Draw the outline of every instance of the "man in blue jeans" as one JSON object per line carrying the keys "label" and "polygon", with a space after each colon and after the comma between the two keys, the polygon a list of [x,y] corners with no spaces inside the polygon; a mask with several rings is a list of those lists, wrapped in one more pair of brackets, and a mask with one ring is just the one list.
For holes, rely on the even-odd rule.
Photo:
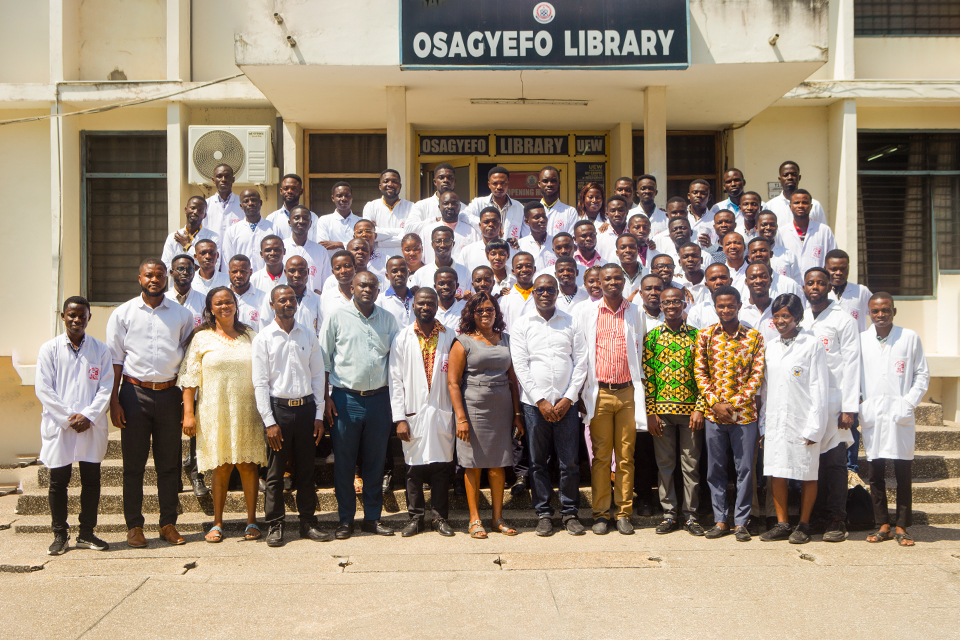
{"label": "man in blue jeans", "polygon": [[373,273],[364,270],[353,278],[353,299],[350,304],[336,309],[324,322],[319,336],[327,375],[328,388],[333,387],[325,404],[325,421],[332,426],[331,437],[334,456],[334,488],[338,505],[339,525],[334,536],[339,540],[349,539],[353,532],[356,509],[356,495],[353,488],[354,472],[359,455],[362,461],[364,519],[360,531],[382,535],[393,535],[394,531],[380,522],[383,503],[382,481],[389,437],[392,427],[387,368],[391,344],[399,329],[394,315],[375,305],[379,290],[379,281]]}
{"label": "man in blue jeans", "polygon": [[567,532],[573,535],[583,535],[586,531],[577,516],[579,508],[579,459],[580,420],[575,404],[586,376],[588,363],[586,347],[582,332],[577,331],[572,317],[555,307],[560,286],[552,275],[542,275],[534,281],[532,294],[537,312],[518,318],[510,328],[512,361],[521,387],[521,397],[530,453],[533,503],[538,516],[537,536],[552,535],[554,510],[550,503],[552,489],[548,461],[555,455],[560,467],[560,498],[562,523]]}

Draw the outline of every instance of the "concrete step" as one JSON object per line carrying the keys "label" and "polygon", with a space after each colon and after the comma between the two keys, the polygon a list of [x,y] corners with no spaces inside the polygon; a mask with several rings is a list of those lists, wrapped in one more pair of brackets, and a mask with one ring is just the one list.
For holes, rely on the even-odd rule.
{"label": "concrete step", "polygon": [[917,426],[915,447],[917,452],[946,451],[960,451],[960,427],[955,423],[947,423],[942,426]]}
{"label": "concrete step", "polygon": [[[960,508],[960,478],[933,479],[925,478],[913,478],[912,483],[912,495],[914,503],[952,504]],[[886,482],[887,495],[891,505],[895,504],[897,484],[895,478]]]}
{"label": "concrete step", "polygon": [[[929,478],[933,479],[960,478],[960,450],[947,451],[919,452],[914,456],[912,471],[914,478]],[[865,456],[860,456],[859,461],[860,475],[866,479],[868,474],[869,464]],[[886,472],[886,477],[890,478],[894,477],[893,462],[888,462]]]}
{"label": "concrete step", "polygon": [[922,402],[915,408],[915,416],[917,425],[932,426],[940,426],[944,424],[943,415],[943,410],[942,405],[928,402]]}

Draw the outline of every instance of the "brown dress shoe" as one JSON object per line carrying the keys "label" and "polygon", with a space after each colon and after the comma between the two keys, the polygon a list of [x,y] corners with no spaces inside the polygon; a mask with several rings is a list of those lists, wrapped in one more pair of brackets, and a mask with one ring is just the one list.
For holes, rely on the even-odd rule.
{"label": "brown dress shoe", "polygon": [[172,545],[181,545],[185,543],[184,539],[177,530],[174,524],[170,524],[160,528],[160,537]]}
{"label": "brown dress shoe", "polygon": [[147,547],[147,542],[144,535],[142,527],[134,527],[128,531],[127,538],[127,546],[134,548],[143,548]]}

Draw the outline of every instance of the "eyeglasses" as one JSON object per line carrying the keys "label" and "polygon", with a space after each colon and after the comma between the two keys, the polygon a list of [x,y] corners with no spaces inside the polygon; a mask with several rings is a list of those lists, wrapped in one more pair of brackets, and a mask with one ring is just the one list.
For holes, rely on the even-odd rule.
{"label": "eyeglasses", "polygon": [[661,300],[660,305],[661,307],[682,306],[684,305],[684,301],[680,300],[672,299],[667,300]]}
{"label": "eyeglasses", "polygon": [[539,287],[533,290],[536,295],[557,295],[557,289],[553,287]]}
{"label": "eyeglasses", "polygon": [[482,308],[478,309],[473,314],[477,316],[493,315],[497,314],[495,308],[491,307]]}
{"label": "eyeglasses", "polygon": [[196,271],[194,265],[186,265],[184,266],[179,266],[174,268],[173,271],[181,273],[188,273]]}

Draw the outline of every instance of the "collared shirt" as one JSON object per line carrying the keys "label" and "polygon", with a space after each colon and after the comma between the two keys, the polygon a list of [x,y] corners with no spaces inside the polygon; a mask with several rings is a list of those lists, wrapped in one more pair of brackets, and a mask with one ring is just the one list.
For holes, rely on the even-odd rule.
{"label": "collared shirt", "polygon": [[275,277],[267,270],[266,266],[253,273],[249,281],[252,288],[254,288],[262,292],[268,297],[271,293],[273,288],[282,284],[287,284],[286,276],[283,270]]}
{"label": "collared shirt", "polygon": [[462,210],[473,227],[479,231],[479,217],[482,210],[489,206],[496,207],[501,215],[501,224],[502,234],[505,239],[514,238],[518,240],[530,233],[529,228],[523,221],[523,204],[508,197],[504,207],[500,207],[495,201],[493,195],[474,198],[466,208]]}
{"label": "collared shirt", "polygon": [[[290,226],[289,219],[291,214],[284,204],[284,206],[268,215],[267,220],[273,224],[276,230],[276,235],[280,236],[283,240],[292,240],[292,230]],[[308,240],[316,242],[319,217],[316,213],[310,211],[312,222],[307,234]]]}
{"label": "collared shirt", "polygon": [[[176,232],[169,234],[165,241],[161,257],[161,261],[167,266],[168,273],[172,268],[172,261],[177,255],[184,254],[191,256],[196,261],[195,253],[196,243],[202,240],[211,240],[220,245],[220,238],[216,232],[206,226],[202,226],[192,238],[185,227],[180,229]],[[191,238],[188,248],[183,246],[174,239],[177,232]]]}
{"label": "collared shirt", "polygon": [[260,243],[268,235],[275,234],[276,230],[272,223],[262,217],[254,227],[244,219],[238,223],[231,226],[224,235],[220,255],[221,271],[227,271],[229,261],[234,255],[241,254],[249,258],[252,270],[256,271],[264,267],[265,263],[260,254]]}
{"label": "collared shirt", "polygon": [[594,266],[606,264],[603,257],[599,252],[595,250],[594,256],[592,259],[588,260],[584,258],[579,249],[574,251],[573,257],[579,264],[585,268],[589,268]]}
{"label": "collared shirt", "polygon": [[155,310],[150,307],[143,301],[142,295],[128,301],[117,308],[109,318],[106,331],[106,343],[110,348],[114,365],[122,365],[122,373],[145,382],[167,382],[177,377],[184,352],[184,345],[194,327],[194,317],[191,311],[165,296]]}
{"label": "collared shirt", "polygon": [[694,367],[694,354],[698,330],[683,322],[676,332],[664,323],[648,330],[644,339],[643,362],[645,377],[645,399],[647,414],[690,415],[695,409],[699,394]]}
{"label": "collared shirt", "polygon": [[229,287],[231,285],[228,274],[222,271],[214,271],[213,277],[209,279],[204,279],[201,275],[199,268],[198,268],[191,283],[191,288],[199,292],[204,296],[211,290],[221,286],[225,286]]}
{"label": "collared shirt", "polygon": [[[778,225],[781,228],[793,222],[793,214],[789,202],[782,192],[762,205],[761,209],[769,210],[777,215]],[[825,212],[820,202],[815,199],[811,200],[810,219],[825,224],[827,223]]]}
{"label": "collared shirt", "polygon": [[748,424],[757,421],[756,396],[763,380],[764,364],[764,341],[759,332],[740,323],[734,336],[728,335],[719,323],[698,332],[695,354],[695,379],[702,395],[703,409],[706,419],[716,423],[718,419],[711,408],[718,403],[729,403],[734,407],[736,424]]}
{"label": "collared shirt", "polygon": [[[425,287],[434,288],[434,277],[439,268],[435,261],[427,263],[410,276],[408,283],[408,287]],[[465,292],[472,291],[472,281],[471,274],[467,271],[466,267],[458,262],[454,261],[450,266],[456,271],[458,280],[457,294],[461,295]]]}
{"label": "collared shirt", "polygon": [[778,237],[783,246],[797,256],[801,275],[811,268],[824,266],[826,254],[837,247],[834,235],[830,228],[825,224],[810,219],[805,235],[801,237],[793,223],[779,228]]}
{"label": "collared shirt", "polygon": [[587,375],[588,362],[586,342],[583,332],[579,331],[573,317],[557,308],[549,320],[545,319],[537,311],[517,319],[510,331],[510,349],[515,371],[521,387],[521,402],[534,406],[541,400],[545,400],[554,405],[563,397],[575,404]]}
{"label": "collared shirt", "polygon": [[341,291],[338,284],[335,279],[332,286],[325,285],[320,296],[322,316],[325,318],[330,317],[335,310],[339,308],[352,305],[352,297],[345,297]]}
{"label": "collared shirt", "polygon": [[414,321],[413,312],[413,301],[414,295],[409,288],[406,291],[406,295],[402,297],[395,292],[391,285],[386,290],[381,292],[378,297],[376,304],[387,311],[392,314],[397,321],[399,330],[410,325]]}
{"label": "collared shirt", "polygon": [[578,219],[579,215],[576,208],[561,202],[559,198],[549,205],[541,198],[540,202],[544,207],[548,217],[547,235],[550,238],[559,233],[565,231],[572,234],[574,225]]}
{"label": "collared shirt", "polygon": [[[314,335],[319,335],[320,328],[324,317],[322,309],[320,296],[306,287],[302,296],[298,298],[295,316],[295,322],[309,330],[313,331]],[[270,304],[270,293],[265,293],[259,313],[261,328],[274,321],[275,313]]]}
{"label": "collared shirt", "polygon": [[529,252],[534,258],[536,271],[541,271],[553,266],[556,261],[556,256],[552,249],[552,245],[551,238],[548,233],[543,244],[538,243],[532,235],[522,237],[518,242],[521,251]]}
{"label": "collared shirt", "polygon": [[664,316],[662,310],[655,316],[651,315],[642,304],[641,306],[643,310],[646,330],[648,331],[664,323]]}
{"label": "collared shirt", "polygon": [[354,303],[335,310],[324,323],[320,335],[325,367],[329,373],[330,384],[337,387],[360,391],[367,391],[381,388],[388,385],[387,365],[391,344],[399,330],[395,318],[383,309],[375,306],[369,318],[363,315]]}
{"label": "collared shirt", "polygon": [[459,328],[463,310],[466,305],[466,300],[456,300],[447,310],[438,304],[436,319],[444,324],[444,326],[453,331],[459,334]]}
{"label": "collared shirt", "polygon": [[237,222],[246,218],[240,206],[239,197],[235,194],[231,193],[227,199],[223,201],[218,192],[206,199],[207,204],[205,221],[207,226],[216,233],[222,242],[227,229]]}
{"label": "collared shirt", "polygon": [[182,295],[178,294],[175,288],[171,288],[164,294],[167,298],[176,302],[190,311],[193,316],[193,322],[195,327],[200,326],[203,322],[203,316],[206,304],[206,295],[192,288],[186,294]]}
{"label": "collared shirt", "polygon": [[848,312],[857,324],[858,329],[861,333],[865,331],[867,327],[867,319],[869,315],[868,305],[869,301],[873,294],[866,286],[860,285],[852,282],[848,282],[838,298],[832,286],[828,294],[828,298],[832,300],[837,300],[841,309]]}
{"label": "collared shirt", "polygon": [[[472,275],[474,269],[481,266],[491,266],[486,255],[486,241],[481,239],[467,245],[460,251],[459,260],[466,268],[468,272]],[[513,247],[509,247],[508,253],[507,270],[509,272],[513,257],[516,251]]]}
{"label": "collared shirt", "polygon": [[[401,239],[406,232],[405,227],[408,222],[413,211],[414,203],[400,198],[391,208],[382,197],[367,203],[364,207],[362,217],[373,221],[376,226],[376,239],[379,246],[385,248],[399,247]],[[429,242],[429,238],[423,241],[425,247]]]}
{"label": "collared shirt", "polygon": [[[313,239],[318,242],[339,242],[343,244],[345,249],[347,243],[354,238],[354,225],[363,218],[351,212],[345,219],[336,210],[332,213],[321,215],[315,225],[316,233]],[[330,249],[328,255],[328,261],[337,250]]]}
{"label": "collared shirt", "polygon": [[432,388],[432,379],[439,334],[448,331],[440,321],[434,321],[433,328],[428,336],[421,331],[419,324],[415,323],[414,332],[418,339],[423,358],[428,390]]}
{"label": "collared shirt", "polygon": [[610,310],[606,303],[600,302],[597,324],[596,339],[596,378],[601,383],[621,384],[630,382],[632,378],[629,370],[626,350],[625,329],[625,313],[630,304],[625,298],[615,312]]}
{"label": "collared shirt", "polygon": [[292,257],[297,256],[301,257],[307,262],[309,278],[308,289],[320,291],[331,272],[330,262],[326,249],[311,239],[308,239],[304,245],[299,245],[291,238],[284,240],[285,256],[284,254],[284,264]]}
{"label": "collared shirt", "polygon": [[251,286],[242,294],[238,294],[234,291],[238,299],[238,314],[241,321],[256,330],[259,328],[260,314],[260,309],[266,300],[266,295],[262,291]]}
{"label": "collared shirt", "polygon": [[288,335],[276,322],[272,321],[261,328],[252,343],[252,374],[257,407],[266,428],[276,424],[270,398],[297,399],[313,395],[316,404],[315,419],[322,419],[324,406],[325,372],[322,352],[314,331],[296,322]]}

